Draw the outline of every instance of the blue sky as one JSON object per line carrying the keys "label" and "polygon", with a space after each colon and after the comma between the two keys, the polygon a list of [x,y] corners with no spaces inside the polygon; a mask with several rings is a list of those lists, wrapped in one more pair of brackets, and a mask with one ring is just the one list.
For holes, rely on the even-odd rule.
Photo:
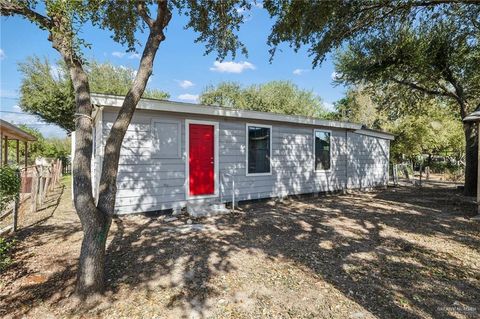
{"label": "blue sky", "polygon": [[[272,63],[269,63],[268,47],[266,41],[270,31],[271,22],[265,10],[254,7],[240,31],[240,38],[247,46],[249,53],[248,58],[239,54],[234,61],[229,57],[221,63],[217,62],[214,54],[205,56],[203,43],[193,43],[196,36],[193,31],[183,29],[186,21],[184,17],[175,13],[166,32],[166,39],[161,45],[155,60],[153,75],[149,83],[149,88],[156,88],[169,92],[172,100],[192,102],[197,95],[208,85],[214,85],[222,81],[235,81],[244,85],[264,83],[273,80],[290,80],[302,88],[311,90],[320,96],[327,107],[344,95],[345,88],[332,84],[333,63],[330,56],[320,67],[312,70],[311,60],[305,48],[296,53],[286,45],[280,47]],[[1,77],[0,100],[0,118],[16,123],[26,123],[40,129],[45,136],[64,136],[65,132],[52,125],[47,125],[37,118],[21,114],[7,112],[21,112],[18,106],[18,91],[21,81],[21,75],[18,69],[18,63],[24,61],[28,56],[35,55],[55,61],[59,59],[59,55],[47,40],[47,33],[27,21],[17,17],[2,17],[0,30],[1,38],[0,50]],[[87,58],[110,62],[117,65],[121,65],[137,69],[140,56],[130,53],[126,53],[125,48],[111,40],[109,32],[87,26],[82,29],[81,36],[92,45],[92,49],[85,49],[84,53]],[[139,35],[140,42],[145,43],[146,33]],[[138,47],[140,53],[142,48]]]}

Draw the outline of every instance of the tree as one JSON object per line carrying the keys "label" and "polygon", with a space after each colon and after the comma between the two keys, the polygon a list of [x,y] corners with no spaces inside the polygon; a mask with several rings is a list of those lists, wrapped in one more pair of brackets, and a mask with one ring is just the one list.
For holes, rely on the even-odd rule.
{"label": "tree", "polygon": [[221,106],[242,109],[296,115],[300,115],[316,117],[324,117],[327,112],[324,107],[320,98],[310,91],[303,90],[289,81],[273,81],[263,84],[257,85],[253,85],[242,88],[240,84],[232,82],[223,82],[215,86],[207,87],[202,93],[200,97],[200,102],[204,104]]}
{"label": "tree", "polygon": [[363,124],[369,128],[380,129],[381,130],[387,119],[385,114],[374,101],[372,96],[366,91],[359,88],[351,88],[347,91],[345,96],[334,104],[336,111],[333,119]]}
{"label": "tree", "polygon": [[[302,1],[280,2],[269,0],[262,4],[268,10],[274,23],[268,42],[271,46],[272,59],[279,45],[286,42],[296,50],[308,45],[308,50],[313,59],[314,67],[323,61],[328,53],[348,45],[361,47],[366,42],[374,43],[379,37],[386,41],[376,43],[378,49],[386,52],[395,48],[395,43],[388,42],[389,38],[398,39],[396,32],[399,27],[409,27],[419,32],[450,20],[452,24],[447,29],[454,43],[460,45],[458,50],[452,51],[440,41],[433,45],[431,55],[424,55],[425,60],[437,53],[439,57],[445,56],[447,60],[454,56],[465,55],[470,57],[454,67],[461,67],[462,71],[450,68],[453,78],[444,72],[443,78],[448,77],[446,87],[453,100],[464,94],[469,88],[464,86],[463,75],[472,79],[476,76],[478,84],[478,73],[475,67],[470,72],[468,65],[479,61],[478,55],[472,53],[471,47],[478,46],[478,33],[480,29],[480,0],[445,0],[437,1],[407,0],[391,1],[387,0],[369,1]],[[476,192],[476,163],[474,159],[476,151],[473,124],[465,124],[465,132],[467,157],[465,175],[465,194],[470,195]],[[417,81],[428,80],[428,76],[423,75],[417,78],[418,72],[414,72],[403,85],[409,86],[410,91],[418,89]],[[376,60],[372,59],[364,62],[375,67]],[[469,107],[461,107],[466,111],[477,106],[475,102]],[[442,68],[441,64],[445,61],[438,60],[437,71]],[[409,57],[409,52],[398,50],[397,52]],[[394,63],[401,54],[389,61]],[[431,83],[439,78],[432,78]],[[458,101],[459,106],[465,103]],[[453,44],[449,48],[456,48]],[[406,79],[396,79],[402,81]]]}
{"label": "tree", "polygon": [[[75,127],[74,119],[75,107],[75,98],[72,84],[66,64],[61,61],[55,65],[51,63],[46,59],[41,59],[38,57],[34,56],[29,58],[24,62],[19,64],[19,69],[23,75],[20,91],[20,106],[24,111],[38,115],[46,122],[56,124],[68,132],[74,131]],[[85,63],[85,71],[89,78],[90,87],[92,92],[99,93],[119,95],[125,95],[128,91],[135,77],[135,70],[130,68],[113,66],[111,63],[99,63],[95,61]],[[159,90],[151,89],[146,89],[144,93],[145,97],[151,98],[164,99],[169,97],[168,93]]]}
{"label": "tree", "polygon": [[345,96],[335,104],[336,112],[333,117],[334,119],[360,123],[372,128],[384,130],[394,134],[395,138],[391,145],[391,156],[393,161],[402,161],[405,157],[413,161],[420,155],[432,155],[446,153],[454,154],[457,159],[464,158],[465,142],[463,135],[462,123],[453,111],[455,107],[451,104],[434,97],[426,98],[413,97],[397,87],[384,85],[380,91],[373,87],[350,87]]}
{"label": "tree", "polygon": [[456,158],[460,158],[464,154],[465,144],[463,133],[462,123],[452,113],[449,106],[440,103],[434,99],[428,101],[420,101],[417,103],[424,103],[428,104],[418,108],[423,112],[413,112],[402,116],[392,121],[385,122],[383,128],[396,135],[392,145],[391,154],[393,160],[401,161],[404,156],[412,160],[418,156],[426,154],[430,155],[437,155],[447,153],[454,154]]}
{"label": "tree", "polygon": [[[105,246],[114,211],[116,183],[120,150],[123,139],[136,107],[145,90],[149,78],[152,73],[154,58],[160,45],[166,38],[164,32],[172,17],[172,11],[176,9],[180,14],[184,14],[189,18],[187,26],[199,34],[197,41],[206,42],[206,53],[217,52],[218,58],[223,59],[230,53],[234,58],[238,48],[246,53],[244,45],[240,42],[236,33],[244,18],[239,9],[251,9],[251,4],[247,1],[230,1],[198,3],[194,1],[172,1],[164,0],[116,2],[112,1],[78,1],[46,0],[43,7],[37,6],[37,1],[14,1],[0,0],[0,14],[5,15],[19,15],[32,22],[42,29],[47,31],[53,48],[59,52],[68,70],[75,97],[75,155],[73,165],[73,174],[74,204],[82,225],[83,237],[77,273],[76,294],[82,298],[94,294],[102,292],[104,288]],[[106,140],[97,206],[92,194],[91,166],[92,146],[92,109],[89,78],[82,55],[82,47],[86,44],[84,40],[78,37],[80,27],[87,22],[97,27],[112,31],[114,41],[127,46],[127,50],[134,51],[137,40],[135,36],[136,32],[147,29],[148,35],[135,77],[127,92],[117,117]]]}
{"label": "tree", "polygon": [[345,44],[351,44],[374,38],[385,29],[397,25],[434,25],[446,17],[454,17],[461,27],[480,29],[480,0],[440,0],[436,1],[414,0],[400,0],[394,1],[388,0],[366,1],[361,0],[347,1],[285,1],[265,0],[262,5],[269,13],[274,22],[271,33],[268,38],[268,43],[271,47],[270,53],[273,58],[279,45],[287,42],[295,51],[304,46],[308,46],[308,50],[313,59],[313,67],[318,66],[332,50],[340,48]]}
{"label": "tree", "polygon": [[[479,41],[480,31],[472,27],[459,26],[456,17],[447,17],[433,25],[426,24],[415,27],[407,26],[393,26],[384,30],[375,37],[364,41],[350,44],[347,50],[337,56],[336,68],[340,75],[338,81],[347,84],[364,84],[379,90],[393,91],[397,90],[410,94],[415,91],[414,98],[427,101],[433,97],[442,100],[446,103],[455,103],[457,107],[458,120],[462,119],[470,112],[480,107],[480,52]],[[470,195],[476,194],[476,164],[477,146],[474,126],[468,122],[463,125],[466,144],[465,194]],[[415,103],[414,105],[422,107],[426,103]]]}
{"label": "tree", "polygon": [[[20,15],[48,32],[53,48],[59,52],[67,66],[75,95],[75,159],[73,164],[75,205],[84,232],[77,276],[77,294],[81,296],[103,291],[104,285],[105,244],[114,208],[119,154],[124,135],[152,72],[154,58],[161,42],[165,40],[164,30],[171,20],[173,9],[188,17],[187,27],[198,33],[197,42],[205,42],[207,54],[215,51],[220,60],[230,54],[234,59],[238,50],[246,55],[246,49],[236,33],[246,17],[241,13],[252,8],[249,0],[214,1],[162,0],[116,2],[95,0],[44,0],[44,6],[37,6],[37,1],[16,1],[0,0],[0,14],[5,15]],[[421,8],[429,16],[438,15],[438,10],[430,10],[439,3],[459,1],[434,1],[404,0],[400,4],[385,0],[373,2],[355,1],[324,1],[320,2],[298,1],[291,2],[267,0],[263,3],[275,22],[268,41],[272,47],[272,55],[280,43],[286,41],[297,49],[304,44],[311,44],[314,66],[321,62],[327,51],[339,46],[345,41],[371,34],[387,21],[401,21],[405,15],[413,21]],[[127,50],[135,50],[136,32],[147,29],[148,35],[136,75],[106,141],[105,154],[100,181],[98,206],[93,199],[90,171],[90,162],[92,151],[92,127],[91,116],[92,110],[88,75],[85,71],[81,48],[87,43],[76,35],[84,23],[90,23],[99,28],[110,30],[114,41],[127,46]],[[477,23],[478,15],[466,5],[462,5],[466,10],[465,19]],[[454,10],[456,6],[450,5],[442,11]]]}

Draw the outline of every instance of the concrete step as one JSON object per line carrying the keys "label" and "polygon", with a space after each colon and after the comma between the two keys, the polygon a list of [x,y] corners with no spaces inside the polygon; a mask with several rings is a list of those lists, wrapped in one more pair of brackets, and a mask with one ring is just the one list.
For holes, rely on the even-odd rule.
{"label": "concrete step", "polygon": [[226,214],[230,212],[230,210],[226,208],[224,203],[217,203],[211,204],[202,203],[198,204],[187,204],[187,211],[190,216],[195,217],[213,216],[217,215]]}

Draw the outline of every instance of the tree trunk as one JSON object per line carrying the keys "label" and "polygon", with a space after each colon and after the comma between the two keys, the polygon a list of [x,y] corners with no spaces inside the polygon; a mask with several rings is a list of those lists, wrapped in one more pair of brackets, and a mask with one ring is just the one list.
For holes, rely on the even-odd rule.
{"label": "tree trunk", "polygon": [[[159,2],[158,7],[159,12],[156,21],[146,20],[150,27],[150,33],[145,46],[140,63],[139,69],[130,89],[127,93],[105,143],[101,175],[99,187],[99,192],[98,209],[104,213],[113,216],[115,203],[117,175],[121,148],[123,140],[137,105],[143,94],[153,69],[153,65],[156,54],[161,42],[164,41],[165,37],[163,30],[168,24],[171,18],[171,14],[169,10],[166,2]],[[140,7],[139,11],[143,11]]]}
{"label": "tree trunk", "polygon": [[464,130],[466,143],[465,164],[465,181],[464,194],[467,196],[476,196],[478,160],[477,158],[478,150],[478,146],[476,132],[474,123],[464,123]]}
{"label": "tree trunk", "polygon": [[92,109],[88,79],[79,61],[73,61],[67,58],[66,62],[69,67],[71,78],[75,93],[76,106],[75,131],[75,154],[73,164],[73,187],[75,208],[81,222],[84,234],[77,272],[76,295],[83,300],[87,296],[103,292],[104,286],[105,246],[108,232],[111,222],[110,218],[96,208],[92,194],[91,171],[92,141],[92,132],[93,122],[91,117]]}
{"label": "tree trunk", "polygon": [[111,223],[111,218],[96,210],[88,213],[97,217],[83,226],[84,235],[82,243],[77,273],[76,294],[82,299],[88,296],[92,296],[104,292],[105,282],[105,261],[106,241]]}

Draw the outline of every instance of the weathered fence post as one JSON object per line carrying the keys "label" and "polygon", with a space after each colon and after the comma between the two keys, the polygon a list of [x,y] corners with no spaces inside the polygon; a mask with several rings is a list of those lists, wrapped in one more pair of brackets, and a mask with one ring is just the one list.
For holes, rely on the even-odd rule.
{"label": "weathered fence post", "polygon": [[31,208],[32,213],[35,213],[37,210],[37,202],[38,184],[39,182],[38,173],[36,169],[32,169],[32,181],[31,194],[32,210]]}
{"label": "weathered fence post", "polygon": [[419,174],[419,186],[422,187],[422,163],[420,163]]}
{"label": "weathered fence post", "polygon": [[398,182],[398,164],[394,164],[393,167],[393,178],[394,186],[397,186]]}
{"label": "weathered fence post", "polygon": [[[20,191],[22,190],[19,190],[16,195],[15,198],[15,200],[13,212],[13,232],[15,232],[17,231],[18,223],[18,217],[20,202]],[[19,169],[17,169],[16,172],[17,178],[19,179],[21,178]]]}

